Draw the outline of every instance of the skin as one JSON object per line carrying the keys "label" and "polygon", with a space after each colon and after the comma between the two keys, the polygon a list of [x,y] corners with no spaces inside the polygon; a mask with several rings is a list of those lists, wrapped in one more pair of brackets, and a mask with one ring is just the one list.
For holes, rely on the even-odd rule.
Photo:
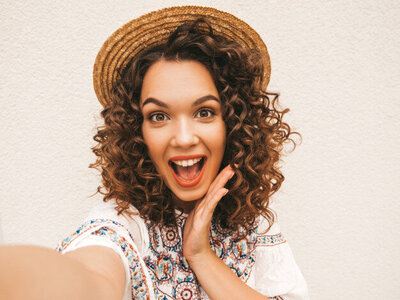
{"label": "skin", "polygon": [[[211,299],[269,299],[251,288],[232,272],[230,268],[212,251],[209,242],[209,235],[213,213],[218,203],[228,191],[224,186],[235,173],[229,165],[218,174],[226,144],[226,129],[221,112],[221,102],[210,99],[192,108],[192,104],[202,96],[210,95],[219,101],[219,96],[211,75],[204,65],[195,61],[171,61],[159,60],[150,67],[144,77],[141,93],[140,104],[144,118],[142,126],[142,133],[149,152],[149,156],[167,185],[174,194],[174,201],[176,205],[183,208],[188,215],[184,226],[182,250],[185,257],[200,283]],[[205,154],[207,158],[206,169],[200,182],[192,187],[183,187],[178,184],[172,175],[167,160],[176,155]],[[146,104],[147,98],[154,98],[160,100],[169,106],[169,109],[152,103]],[[200,111],[204,109],[211,109],[216,115]]]}
{"label": "skin", "polygon": [[[226,128],[222,116],[219,95],[211,75],[204,65],[195,61],[171,61],[159,60],[151,66],[144,76],[140,100],[140,104],[144,118],[142,126],[142,133],[149,152],[149,155],[157,170],[162,176],[166,184],[173,193],[175,204],[187,213],[193,209],[197,201],[205,196],[220,167],[226,144]],[[193,154],[202,154],[207,156],[207,161],[201,181],[193,187],[183,187],[176,181],[171,172],[168,162],[171,157],[179,155],[190,155]],[[170,108],[163,107],[151,102],[145,103],[150,97],[162,101]],[[192,106],[195,101],[203,96],[209,96],[213,97],[198,105]]]}

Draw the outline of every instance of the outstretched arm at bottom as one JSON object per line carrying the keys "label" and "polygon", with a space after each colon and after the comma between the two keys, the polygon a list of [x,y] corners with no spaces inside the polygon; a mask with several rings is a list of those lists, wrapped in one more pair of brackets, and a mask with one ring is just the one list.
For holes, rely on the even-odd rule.
{"label": "outstretched arm at bottom", "polygon": [[51,249],[37,246],[0,246],[0,298],[10,300],[29,299],[33,300],[62,299],[121,299],[121,295],[116,295],[115,287],[105,278],[86,268],[82,263],[75,259],[61,254]]}

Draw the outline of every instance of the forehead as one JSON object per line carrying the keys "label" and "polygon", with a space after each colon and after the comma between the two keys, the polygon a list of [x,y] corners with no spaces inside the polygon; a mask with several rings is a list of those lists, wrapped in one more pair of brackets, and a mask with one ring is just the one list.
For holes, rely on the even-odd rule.
{"label": "forehead", "polygon": [[172,101],[172,102],[185,99],[186,101],[190,100],[194,101],[202,96],[210,94],[218,98],[218,93],[211,74],[205,66],[199,62],[195,61],[170,61],[160,60],[155,63],[149,68],[144,77],[141,91],[140,104],[149,97],[156,98],[167,102]]}

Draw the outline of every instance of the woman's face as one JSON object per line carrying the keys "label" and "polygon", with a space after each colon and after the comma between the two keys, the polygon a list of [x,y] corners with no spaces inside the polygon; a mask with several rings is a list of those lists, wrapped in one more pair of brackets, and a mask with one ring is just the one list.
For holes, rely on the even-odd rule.
{"label": "woman's face", "polygon": [[175,204],[188,212],[194,207],[196,201],[202,198],[207,192],[210,185],[218,173],[225,149],[226,135],[226,130],[222,115],[222,109],[219,95],[211,75],[205,66],[195,61],[170,61],[160,60],[151,65],[144,77],[141,93],[140,104],[144,119],[142,126],[142,133],[149,152],[149,156],[168,187],[173,192]]}

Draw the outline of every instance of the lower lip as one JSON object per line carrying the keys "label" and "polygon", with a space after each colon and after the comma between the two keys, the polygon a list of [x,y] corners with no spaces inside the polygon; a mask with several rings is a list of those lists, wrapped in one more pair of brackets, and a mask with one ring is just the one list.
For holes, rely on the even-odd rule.
{"label": "lower lip", "polygon": [[183,187],[192,187],[198,184],[200,181],[203,175],[207,161],[207,159],[205,156],[203,166],[200,172],[196,178],[191,181],[186,181],[178,177],[176,173],[174,172],[173,167],[169,164],[168,164],[175,179],[178,183],[180,185]]}

